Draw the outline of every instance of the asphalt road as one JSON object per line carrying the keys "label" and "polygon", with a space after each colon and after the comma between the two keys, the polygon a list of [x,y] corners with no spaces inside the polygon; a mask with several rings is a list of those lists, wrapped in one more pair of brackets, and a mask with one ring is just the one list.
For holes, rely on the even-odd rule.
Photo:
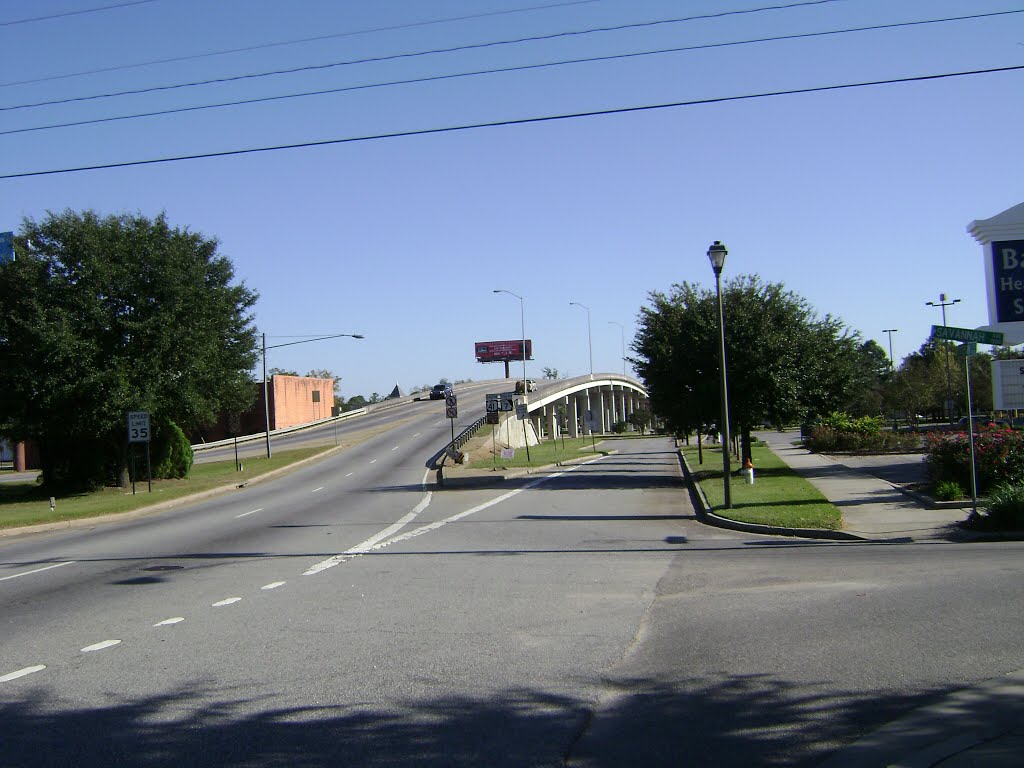
{"label": "asphalt road", "polygon": [[704,527],[694,520],[669,439],[618,441],[619,454],[493,487],[431,488],[422,461],[451,435],[437,401],[402,426],[271,483],[146,519],[0,542],[0,766],[27,766],[620,765],[812,765],[873,726],[955,688],[1021,668],[1021,543],[892,545],[813,543],[739,534]]}

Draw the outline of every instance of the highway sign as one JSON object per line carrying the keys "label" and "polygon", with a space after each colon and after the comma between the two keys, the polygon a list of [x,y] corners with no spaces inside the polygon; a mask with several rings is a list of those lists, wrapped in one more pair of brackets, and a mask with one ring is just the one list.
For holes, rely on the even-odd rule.
{"label": "highway sign", "polygon": [[458,414],[458,410],[456,405],[452,405],[450,406],[446,406],[446,417],[452,419],[457,418]]}
{"label": "highway sign", "polygon": [[516,404],[516,415],[517,419],[522,420],[527,418],[527,404]]}
{"label": "highway sign", "polygon": [[1001,333],[954,327],[933,325],[931,334],[933,338],[965,342],[973,342],[994,345],[1003,345],[1005,336]]}
{"label": "highway sign", "polygon": [[489,413],[494,412],[510,412],[514,410],[515,406],[516,397],[515,393],[502,393],[498,394],[485,394],[486,411]]}
{"label": "highway sign", "polygon": [[128,412],[127,416],[128,430],[128,439],[129,443],[150,442],[150,430],[149,413],[144,411],[137,411],[135,412]]}

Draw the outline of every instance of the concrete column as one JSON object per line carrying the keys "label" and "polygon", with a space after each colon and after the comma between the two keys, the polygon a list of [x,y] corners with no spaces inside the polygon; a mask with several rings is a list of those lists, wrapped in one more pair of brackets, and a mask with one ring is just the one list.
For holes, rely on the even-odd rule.
{"label": "concrete column", "polygon": [[547,431],[550,439],[557,439],[558,435],[557,412],[557,408],[555,403],[552,403],[545,407],[545,419],[547,426]]}
{"label": "concrete column", "polygon": [[611,413],[610,420],[612,425],[613,425],[620,420],[619,413],[618,395],[621,394],[621,390],[616,391],[616,385],[611,385],[610,390],[610,409]]}
{"label": "concrete column", "polygon": [[609,431],[609,426],[607,422],[607,414],[605,393],[603,388],[599,388],[594,399],[596,403],[595,409],[599,418],[597,426],[597,431],[603,434]]}
{"label": "concrete column", "polygon": [[576,438],[580,437],[579,420],[580,417],[578,397],[574,394],[566,397],[566,402],[568,427],[569,437]]}

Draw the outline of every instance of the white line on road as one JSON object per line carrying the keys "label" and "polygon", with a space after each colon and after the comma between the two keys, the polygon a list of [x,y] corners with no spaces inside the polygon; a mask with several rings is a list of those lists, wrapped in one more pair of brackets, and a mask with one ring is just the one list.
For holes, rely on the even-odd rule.
{"label": "white line on road", "polygon": [[56,568],[71,564],[77,561],[67,561],[50,565],[29,571],[7,576],[0,578],[0,581],[4,581],[29,575]]}
{"label": "white line on road", "polygon": [[244,513],[234,516],[237,518],[236,519],[260,512],[263,508],[258,508],[249,512]]}
{"label": "white line on road", "polygon": [[350,472],[345,475],[345,477],[353,476],[354,472]]}
{"label": "white line on road", "polygon": [[392,448],[391,451],[395,451],[398,450],[399,446],[396,446]]}
{"label": "white line on road", "polygon": [[282,586],[287,583],[283,581],[278,581],[262,586],[260,590],[271,590]]}
{"label": "white line on road", "polygon": [[321,487],[316,488],[311,491],[313,493],[319,492],[319,491],[323,490],[324,487],[321,486]]}
{"label": "white line on road", "polygon": [[44,665],[36,665],[28,667],[0,676],[0,683],[11,681],[42,670],[47,667]]}
{"label": "white line on road", "polygon": [[232,597],[213,603],[211,607],[220,607],[232,604],[241,601],[242,597]]}
{"label": "white line on road", "polygon": [[184,617],[172,617],[159,622],[153,625],[153,627],[157,627],[171,625],[179,623],[185,621]]}
{"label": "white line on road", "polygon": [[[347,560],[371,550],[378,542],[392,535],[410,522],[428,506],[432,497],[432,491],[427,491],[425,496],[411,511],[394,523],[363,542],[341,553],[314,565],[304,572],[305,576],[314,575],[337,565]],[[426,469],[421,484],[424,488],[430,471]]]}
{"label": "white line on road", "polygon": [[413,437],[417,437],[420,436],[421,433],[418,432],[414,434]]}
{"label": "white line on road", "polygon": [[376,463],[377,459],[374,459],[369,462],[371,464]]}
{"label": "white line on road", "polygon": [[118,639],[113,639],[107,640],[86,647],[81,649],[82,653],[97,651],[111,647],[121,643],[122,641]]}

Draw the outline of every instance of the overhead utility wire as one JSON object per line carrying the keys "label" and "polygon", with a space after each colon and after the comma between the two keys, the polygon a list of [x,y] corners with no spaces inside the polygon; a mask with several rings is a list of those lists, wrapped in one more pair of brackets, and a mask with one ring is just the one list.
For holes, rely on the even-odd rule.
{"label": "overhead utility wire", "polygon": [[[807,38],[962,20],[972,16],[905,22],[818,32],[805,33],[687,46],[542,63],[415,78],[271,96],[162,110],[5,130],[0,130],[0,136],[54,129],[100,124],[135,119],[254,104],[394,86],[417,84],[485,75],[526,71],[570,64],[590,63],[665,54]],[[1024,10],[997,13],[1024,13]]]}
{"label": "overhead utility wire", "polygon": [[0,111],[5,111],[46,106],[194,87],[321,70],[340,67],[457,52],[592,34],[718,18],[725,16],[747,14],[834,2],[841,2],[845,0],[813,0],[786,5],[765,7],[635,23],[604,27],[598,27],[503,40],[356,59],[239,75],[182,83],[134,89],[19,105],[0,107]]}
{"label": "overhead utility wire", "polygon": [[580,112],[441,127],[315,141],[140,160],[0,175],[0,180],[159,164],[189,160],[216,158],[284,150],[336,145],[349,143],[459,132],[483,128],[504,127],[647,111],[757,99],[771,97],[833,91],[883,85],[928,81],[969,76],[1024,70],[1024,65],[851,83],[731,96]]}
{"label": "overhead utility wire", "polygon": [[[427,26],[494,16],[507,15],[561,7],[596,3],[603,0],[569,0],[569,2],[561,2],[516,9],[503,10],[431,20],[331,34],[280,42],[268,43],[183,56],[151,60],[132,64],[120,65],[19,81],[0,83],[0,88],[125,70],[160,64],[172,63],[219,56],[318,41]],[[152,2],[155,0],[140,0],[144,2]]]}
{"label": "overhead utility wire", "polygon": [[156,2],[156,0],[132,0],[132,1],[94,8],[71,11],[50,15],[24,19],[0,22],[0,27],[4,27],[36,22],[92,13],[97,12]]}

